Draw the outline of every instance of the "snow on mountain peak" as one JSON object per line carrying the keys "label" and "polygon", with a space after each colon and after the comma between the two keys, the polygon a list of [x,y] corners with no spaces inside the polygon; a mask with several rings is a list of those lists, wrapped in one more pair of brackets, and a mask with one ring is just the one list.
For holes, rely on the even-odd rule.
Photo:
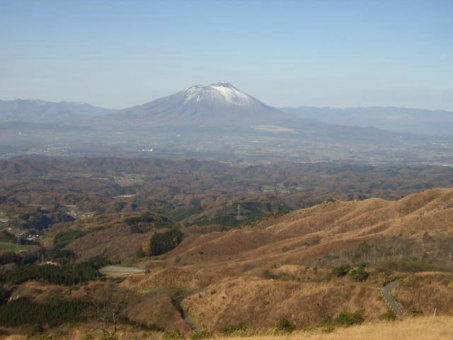
{"label": "snow on mountain peak", "polygon": [[239,105],[245,105],[253,103],[254,99],[244,93],[240,91],[231,84],[224,82],[218,82],[220,83],[215,83],[205,86],[198,85],[188,88],[184,92],[186,97],[184,101],[188,102],[195,99],[197,103],[202,100],[225,102],[228,104]]}

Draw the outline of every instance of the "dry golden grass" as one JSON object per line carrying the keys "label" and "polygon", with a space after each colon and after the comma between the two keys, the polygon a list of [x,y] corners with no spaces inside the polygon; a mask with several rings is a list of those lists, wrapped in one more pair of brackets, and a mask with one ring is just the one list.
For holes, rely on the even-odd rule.
{"label": "dry golden grass", "polygon": [[[374,260],[381,261],[383,255],[377,252],[369,252],[369,258],[354,259],[349,255],[365,242],[378,248],[386,247],[391,251],[399,247],[400,253],[392,254],[397,259],[413,256],[428,256],[430,260],[447,263],[453,250],[449,240],[453,240],[453,189],[434,189],[411,195],[398,201],[387,201],[380,199],[344,202],[338,201],[320,204],[311,208],[295,211],[283,216],[258,223],[251,227],[227,232],[214,232],[190,236],[171,252],[156,260],[143,261],[139,266],[150,269],[149,274],[126,279],[120,286],[134,291],[145,293],[168,288],[180,288],[191,292],[181,303],[196,324],[211,331],[243,322],[251,329],[262,329],[272,327],[281,317],[286,317],[299,328],[317,325],[326,315],[333,318],[343,311],[363,311],[367,320],[377,320],[379,315],[387,311],[387,307],[380,297],[378,288],[388,279],[390,274],[372,274],[368,280],[362,283],[353,282],[348,278],[331,278],[329,267],[342,262],[350,263],[364,261],[371,262],[369,271],[374,271]],[[404,279],[394,293],[407,312],[422,311],[426,316],[436,310],[438,314],[452,314],[453,276],[447,273],[415,274],[393,272],[392,278]],[[265,273],[276,275],[277,279],[266,278]]]}
{"label": "dry golden grass", "polygon": [[[222,261],[227,262],[234,260],[252,260],[257,266],[265,263],[300,264],[310,264],[314,259],[321,258],[334,252],[349,251],[364,242],[373,242],[385,245],[387,241],[402,240],[419,244],[417,253],[408,253],[407,256],[422,256],[424,251],[432,255],[434,259],[441,261],[450,259],[452,247],[441,243],[453,237],[453,189],[434,189],[408,196],[398,201],[387,201],[380,199],[368,199],[363,201],[335,202],[325,203],[306,209],[297,210],[279,218],[272,218],[272,224],[265,221],[249,228],[227,232],[217,232],[194,236],[187,239],[173,251],[165,257],[169,260],[182,259],[181,264],[201,264],[205,267],[210,263]],[[371,263],[374,259],[362,259]]]}
{"label": "dry golden grass", "polygon": [[276,340],[294,340],[299,339],[322,340],[385,340],[395,339],[402,340],[415,340],[419,339],[428,340],[453,339],[453,316],[440,316],[434,317],[430,316],[428,317],[408,318],[401,321],[365,323],[365,324],[348,328],[339,328],[330,333],[321,333],[320,331],[306,332],[298,332],[290,335],[280,336],[262,335],[251,337],[222,337],[214,338],[224,340],[228,339],[241,340],[263,339]]}
{"label": "dry golden grass", "polygon": [[244,323],[248,328],[256,329],[272,327],[278,319],[286,318],[299,327],[308,327],[319,323],[327,316],[333,318],[343,310],[354,312],[361,310],[370,318],[376,318],[387,310],[385,305],[381,301],[377,288],[361,285],[348,284],[334,285],[327,283],[305,283],[290,281],[267,280],[256,278],[239,278],[235,279],[228,279],[212,285],[186,298],[182,304],[193,320],[199,327],[210,330],[216,330],[233,325]]}
{"label": "dry golden grass", "polygon": [[[220,336],[215,336],[209,339],[224,340],[296,340],[300,339],[315,340],[391,340],[395,339],[402,340],[440,340],[453,338],[453,316],[426,316],[428,317],[407,318],[400,321],[366,323],[358,326],[354,326],[347,328],[338,328],[330,333],[324,333],[320,330],[307,331],[297,331],[289,335],[272,335],[273,330],[264,331],[258,335],[224,337]],[[105,336],[100,329],[100,325],[92,323],[87,323],[71,327],[63,326],[48,332],[49,338],[78,340],[93,339],[105,339]],[[116,339],[120,340],[137,339],[146,339],[163,340],[169,338],[164,333],[147,331],[128,326],[120,326],[116,335]],[[11,340],[28,339],[28,337],[23,335],[15,334],[0,338]],[[188,334],[185,339],[192,338]]]}
{"label": "dry golden grass", "polygon": [[408,311],[414,310],[421,311],[426,314],[431,314],[435,311],[439,312],[440,310],[446,314],[453,315],[453,295],[450,293],[453,292],[453,274],[447,273],[425,272],[427,273],[418,273],[410,276],[401,281],[400,285],[395,290],[394,294],[396,298]]}

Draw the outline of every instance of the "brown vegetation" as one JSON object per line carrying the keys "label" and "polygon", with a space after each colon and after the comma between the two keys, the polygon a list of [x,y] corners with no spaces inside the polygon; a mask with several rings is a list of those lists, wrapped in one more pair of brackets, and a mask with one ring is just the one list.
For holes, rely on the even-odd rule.
{"label": "brown vegetation", "polygon": [[[395,202],[374,199],[362,201],[344,202],[336,201],[293,212],[272,220],[271,225],[265,221],[244,229],[191,236],[163,258],[159,268],[154,261],[144,261],[141,265],[150,269],[148,275],[127,278],[121,285],[133,290],[150,291],[167,287],[189,288],[182,305],[199,327],[216,330],[229,325],[241,322],[252,328],[264,328],[274,324],[280,317],[286,317],[299,328],[318,324],[324,317],[334,317],[343,310],[351,312],[362,311],[367,319],[376,319],[388,309],[379,296],[378,287],[388,280],[403,278],[401,285],[396,291],[397,297],[408,312],[418,310],[427,313],[451,314],[453,277],[450,273],[411,274],[412,271],[424,271],[436,267],[451,270],[445,264],[452,254],[453,189],[437,189],[416,194]],[[348,276],[341,278],[332,277],[327,268],[344,263],[359,263],[365,261],[369,262],[370,277],[364,282],[355,282]],[[398,264],[407,260],[411,261],[405,270],[396,272],[380,267],[387,261],[393,261]]]}
{"label": "brown vegetation", "polygon": [[[74,251],[81,261],[97,255],[105,255],[112,261],[136,261],[136,266],[146,269],[148,273],[88,283],[82,286],[65,287],[34,282],[27,282],[12,288],[12,299],[27,298],[44,303],[53,299],[75,299],[94,302],[102,311],[121,308],[117,315],[126,321],[123,331],[137,325],[189,334],[195,330],[218,334],[223,329],[239,328],[251,333],[273,329],[277,323],[286,324],[298,330],[317,327],[330,322],[343,313],[360,316],[369,321],[376,321],[389,310],[379,294],[379,286],[399,278],[400,284],[394,291],[394,295],[407,314],[442,315],[453,315],[453,276],[450,264],[453,252],[453,189],[432,189],[405,197],[397,201],[377,199],[343,201],[329,200],[315,206],[268,218],[239,229],[225,230],[217,226],[192,229],[188,227],[180,229],[161,218],[158,223],[144,221],[141,214],[106,214],[52,226],[49,232],[53,233],[70,230],[83,230],[84,234],[65,247]],[[169,239],[173,250],[156,254],[151,251],[153,238],[174,230],[184,230],[184,240],[173,243],[173,233]],[[314,337],[354,335],[348,330],[337,330],[331,335],[312,333],[297,333]],[[136,252],[144,242],[148,245],[142,255],[159,255],[138,258]],[[371,332],[372,326],[364,324],[358,334]],[[352,275],[360,269],[367,274],[362,277]],[[340,265],[348,265],[345,270],[332,270]],[[391,332],[402,332],[396,325]]]}

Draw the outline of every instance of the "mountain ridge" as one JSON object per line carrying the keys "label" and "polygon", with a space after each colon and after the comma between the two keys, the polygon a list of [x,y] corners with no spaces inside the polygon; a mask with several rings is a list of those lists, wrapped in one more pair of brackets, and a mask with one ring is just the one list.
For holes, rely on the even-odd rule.
{"label": "mountain ridge", "polygon": [[84,119],[92,118],[96,116],[112,113],[114,110],[79,102],[70,102],[64,101],[56,102],[46,101],[38,99],[17,99],[13,100],[0,100],[0,122],[12,122],[41,123],[68,122],[73,122]]}
{"label": "mountain ridge", "polygon": [[173,94],[155,99],[145,103],[121,109],[110,109],[81,102],[62,101],[56,102],[33,99],[0,100],[0,122],[55,123],[91,122],[92,120],[113,123],[117,120],[129,126],[137,122],[146,123],[151,126],[174,125],[185,126],[190,125],[210,127],[218,125],[249,127],[284,124],[284,128],[292,127],[303,119],[304,124],[316,122],[342,126],[372,127],[393,132],[443,136],[451,136],[453,132],[453,112],[442,110],[435,110],[389,106],[344,107],[346,108],[304,106],[279,108],[268,105],[240,90],[229,82],[216,82],[208,85],[196,85],[185,88]]}
{"label": "mountain ridge", "polygon": [[[83,104],[31,102],[34,109],[3,113],[0,109],[0,149],[3,154],[16,156],[20,154],[57,154],[98,155],[107,153],[111,155],[126,154],[155,155],[177,157],[213,157],[217,159],[247,159],[255,161],[282,160],[308,161],[349,160],[372,162],[397,161],[451,163],[451,135],[443,136],[415,133],[408,124],[400,123],[406,130],[385,129],[371,124],[339,124],[321,112],[313,109],[306,116],[293,112],[285,112],[264,103],[228,83],[221,82],[208,85],[198,85],[186,88],[166,97],[159,98],[147,103],[120,110],[108,110]],[[448,121],[440,125],[447,130],[452,123]],[[419,122],[418,126],[421,132],[426,124]],[[10,125],[9,120],[19,121]],[[430,117],[424,117],[423,121],[429,121]],[[11,149],[10,144],[19,145]]]}
{"label": "mountain ridge", "polygon": [[388,106],[350,107],[341,108],[327,107],[298,106],[300,107],[284,107],[280,110],[297,115],[302,118],[311,119],[315,118],[320,121],[338,125],[349,126],[372,126],[386,130],[400,132],[430,135],[449,136],[453,136],[453,112],[444,110],[435,110]]}

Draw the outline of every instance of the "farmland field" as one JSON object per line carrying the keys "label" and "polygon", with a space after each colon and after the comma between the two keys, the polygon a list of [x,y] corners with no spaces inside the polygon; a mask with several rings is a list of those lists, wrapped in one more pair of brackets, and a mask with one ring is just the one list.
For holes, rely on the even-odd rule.
{"label": "farmland field", "polygon": [[27,245],[18,245],[14,243],[4,242],[0,242],[0,250],[12,251],[16,252],[25,251],[31,248]]}

